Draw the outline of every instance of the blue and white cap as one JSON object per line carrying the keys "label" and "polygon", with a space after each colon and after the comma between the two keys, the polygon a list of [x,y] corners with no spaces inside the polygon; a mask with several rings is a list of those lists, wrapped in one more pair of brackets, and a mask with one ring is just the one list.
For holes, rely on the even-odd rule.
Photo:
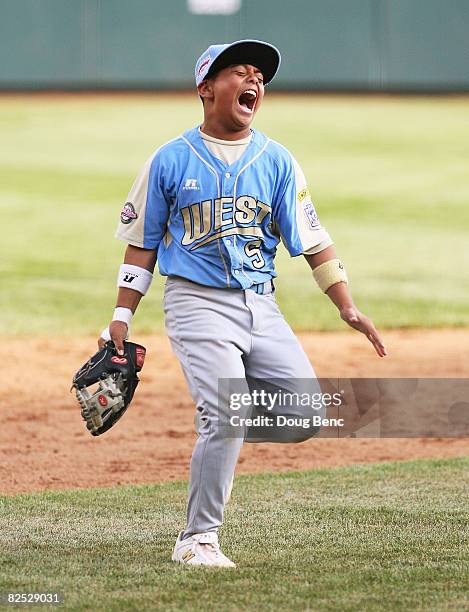
{"label": "blue and white cap", "polygon": [[195,71],[195,78],[197,86],[205,79],[211,76],[220,70],[233,64],[249,64],[254,66],[262,72],[264,77],[264,84],[268,83],[275,77],[281,61],[280,53],[277,48],[269,43],[261,41],[247,39],[225,44],[212,45],[201,55],[196,64]]}

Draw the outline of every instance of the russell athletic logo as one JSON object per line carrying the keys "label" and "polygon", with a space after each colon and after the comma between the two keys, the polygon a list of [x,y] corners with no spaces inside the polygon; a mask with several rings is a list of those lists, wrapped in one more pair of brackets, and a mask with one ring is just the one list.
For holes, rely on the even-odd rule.
{"label": "russell athletic logo", "polygon": [[200,189],[197,179],[186,179],[185,186],[184,184],[183,190],[198,190]]}
{"label": "russell athletic logo", "polygon": [[129,224],[134,220],[138,218],[138,216],[132,203],[128,202],[124,204],[124,205],[122,210],[120,214],[120,219],[123,224]]}
{"label": "russell athletic logo", "polygon": [[123,282],[131,284],[138,276],[137,274],[126,273],[124,276],[123,281]]}

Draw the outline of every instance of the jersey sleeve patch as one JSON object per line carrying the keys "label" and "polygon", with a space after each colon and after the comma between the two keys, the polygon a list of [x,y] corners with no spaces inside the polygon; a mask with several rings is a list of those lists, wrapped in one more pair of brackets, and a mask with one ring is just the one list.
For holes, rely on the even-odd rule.
{"label": "jersey sleeve patch", "polygon": [[129,224],[133,221],[138,218],[138,214],[135,209],[134,205],[130,202],[126,202],[123,207],[120,214],[120,222],[126,225]]}
{"label": "jersey sleeve patch", "polygon": [[311,229],[315,229],[320,226],[320,222],[316,211],[312,202],[308,201],[303,203],[303,209],[305,213],[306,217]]}
{"label": "jersey sleeve patch", "polygon": [[297,194],[297,200],[301,202],[307,198],[311,201],[311,197],[310,192],[308,187],[307,186],[299,190]]}
{"label": "jersey sleeve patch", "polygon": [[289,153],[290,159],[289,171],[285,175],[286,181],[281,204],[278,210],[278,219],[282,240],[291,255],[295,256],[304,253],[328,241],[332,242],[326,230],[322,226],[313,202],[311,196],[304,173],[295,158]]}
{"label": "jersey sleeve patch", "polygon": [[120,212],[120,217],[116,233],[116,237],[130,244],[143,247],[144,239],[144,228],[146,213],[146,206],[148,191],[148,186],[150,170],[153,156],[146,161],[146,162],[135,180],[123,206]]}

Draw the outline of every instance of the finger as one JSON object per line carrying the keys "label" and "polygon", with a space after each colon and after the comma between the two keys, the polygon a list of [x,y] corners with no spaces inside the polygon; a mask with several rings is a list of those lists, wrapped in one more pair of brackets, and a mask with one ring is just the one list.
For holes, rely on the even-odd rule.
{"label": "finger", "polygon": [[111,338],[119,355],[123,355],[125,351],[124,350],[124,341],[127,336],[128,329],[127,325],[123,322],[119,321],[113,321],[110,326],[110,332]]}
{"label": "finger", "polygon": [[118,355],[123,355],[124,353],[124,347],[123,338],[120,336],[112,336],[112,339],[116,348]]}
{"label": "finger", "polygon": [[343,314],[343,318],[350,326],[366,335],[368,339],[372,344],[377,354],[381,357],[387,356],[387,351],[383,341],[380,336],[373,323],[369,318],[355,310],[351,309]]}
{"label": "finger", "polygon": [[98,347],[100,350],[104,347],[105,343],[105,341],[101,336],[98,340]]}
{"label": "finger", "polygon": [[362,319],[362,324],[363,328],[361,331],[366,335],[368,339],[373,345],[377,353],[381,356],[385,356],[387,353],[384,343],[373,323],[371,319],[363,316]]}
{"label": "finger", "polygon": [[364,326],[366,329],[367,336],[369,333],[371,337],[376,341],[384,346],[384,344],[378,332],[371,319],[366,319],[364,322]]}
{"label": "finger", "polygon": [[387,351],[383,341],[376,330],[372,331],[370,329],[366,334],[367,337],[372,344],[375,350],[380,357],[383,357],[387,355]]}
{"label": "finger", "polygon": [[123,343],[122,341],[114,340],[114,342],[118,355],[123,355],[124,353],[124,348]]}
{"label": "finger", "polygon": [[371,334],[373,339],[373,343],[378,347],[380,348],[384,355],[388,354],[387,353],[386,348],[384,342],[380,336],[377,330],[372,326]]}

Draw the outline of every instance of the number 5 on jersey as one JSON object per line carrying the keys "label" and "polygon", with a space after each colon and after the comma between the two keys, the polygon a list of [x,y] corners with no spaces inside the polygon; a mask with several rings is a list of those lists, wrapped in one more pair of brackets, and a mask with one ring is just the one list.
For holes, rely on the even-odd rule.
{"label": "number 5 on jersey", "polygon": [[263,257],[260,249],[262,242],[259,238],[251,241],[246,244],[244,248],[246,256],[251,259],[251,262],[254,268],[259,269],[263,268],[265,265],[265,261]]}

